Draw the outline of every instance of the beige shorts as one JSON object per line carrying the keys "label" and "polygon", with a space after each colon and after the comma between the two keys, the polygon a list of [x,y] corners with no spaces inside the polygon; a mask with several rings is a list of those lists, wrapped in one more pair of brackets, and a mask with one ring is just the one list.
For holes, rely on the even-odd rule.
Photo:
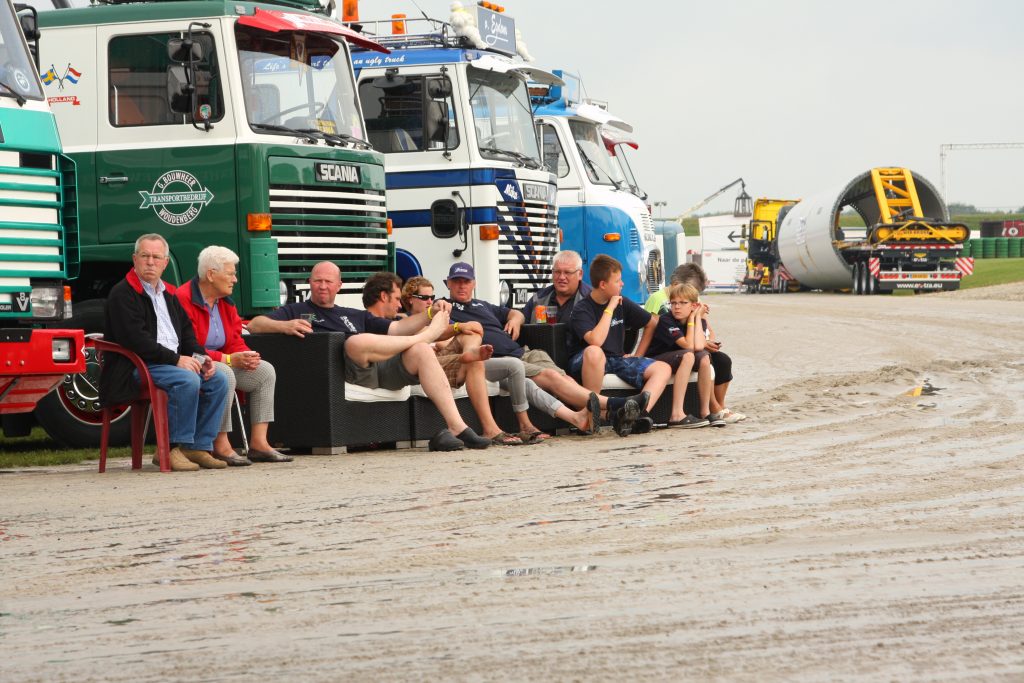
{"label": "beige shorts", "polygon": [[539,374],[544,370],[554,370],[563,375],[566,374],[564,370],[557,366],[548,354],[544,350],[528,349],[524,353],[521,359],[524,365],[525,373],[526,377],[533,377]]}
{"label": "beige shorts", "polygon": [[445,346],[435,347],[435,352],[439,363],[443,370],[451,388],[457,388],[461,386],[465,383],[465,372],[460,380],[458,375],[462,365],[460,358],[464,350],[458,338],[455,338]]}

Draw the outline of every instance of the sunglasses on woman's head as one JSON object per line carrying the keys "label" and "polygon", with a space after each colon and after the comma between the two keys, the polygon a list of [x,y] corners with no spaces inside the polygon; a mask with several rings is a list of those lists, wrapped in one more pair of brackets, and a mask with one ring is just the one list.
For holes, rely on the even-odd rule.
{"label": "sunglasses on woman's head", "polygon": [[413,298],[422,301],[431,301],[435,299],[434,295],[420,294],[409,294],[410,298]]}

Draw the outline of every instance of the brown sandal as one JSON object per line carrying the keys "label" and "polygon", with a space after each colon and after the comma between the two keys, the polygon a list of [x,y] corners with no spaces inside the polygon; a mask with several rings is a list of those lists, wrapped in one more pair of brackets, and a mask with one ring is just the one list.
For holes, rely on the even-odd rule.
{"label": "brown sandal", "polygon": [[503,431],[490,438],[493,445],[510,446],[524,445],[525,442],[518,436],[509,434]]}

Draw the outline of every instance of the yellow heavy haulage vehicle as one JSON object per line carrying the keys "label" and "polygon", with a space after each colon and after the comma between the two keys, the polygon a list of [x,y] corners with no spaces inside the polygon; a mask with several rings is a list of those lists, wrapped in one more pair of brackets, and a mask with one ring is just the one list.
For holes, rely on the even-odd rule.
{"label": "yellow heavy haulage vehicle", "polygon": [[[861,174],[843,186],[799,201],[762,199],[757,201],[748,239],[748,291],[790,291],[798,285],[812,289],[849,290],[856,294],[871,294],[906,289],[917,291],[958,289],[962,277],[973,273],[973,259],[959,256],[969,232],[965,225],[948,221],[948,209],[936,189],[926,179],[902,167],[878,167]],[[860,216],[862,228],[842,228],[839,217],[846,209]]]}

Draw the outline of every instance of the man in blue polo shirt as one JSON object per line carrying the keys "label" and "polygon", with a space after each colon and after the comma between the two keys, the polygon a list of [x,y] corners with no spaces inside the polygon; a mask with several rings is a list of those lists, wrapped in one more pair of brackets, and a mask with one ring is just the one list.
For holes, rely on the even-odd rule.
{"label": "man in blue polo shirt", "polygon": [[265,316],[257,316],[249,323],[249,331],[256,333],[281,333],[301,337],[316,332],[342,332],[349,335],[345,342],[345,381],[369,388],[398,389],[419,383],[428,398],[434,403],[448,426],[430,440],[430,450],[459,450],[465,446],[480,449],[490,446],[490,440],[477,435],[460,416],[446,377],[430,345],[448,329],[450,305],[437,301],[427,312],[396,321],[379,318],[364,310],[336,306],[335,299],[342,286],[340,270],[333,262],[320,262],[311,271],[309,300],[285,305]]}
{"label": "man in blue polo shirt", "polygon": [[[474,298],[475,272],[470,264],[461,262],[452,265],[445,283],[450,291],[451,319],[456,322],[478,322],[483,328],[483,343],[493,345],[494,358],[485,362],[485,372],[489,372],[488,380],[493,377],[494,359],[514,358],[523,362],[530,402],[540,408],[546,407],[533,402],[544,400],[544,396],[553,396],[574,409],[583,409],[596,403],[597,412],[606,411],[611,418],[616,432],[626,436],[631,431],[633,422],[647,401],[643,394],[622,398],[608,398],[584,388],[557,366],[545,351],[537,349],[525,350],[517,341],[525,317],[521,312]],[[531,382],[541,389],[543,395],[534,393]],[[622,411],[631,401],[635,409]]]}

